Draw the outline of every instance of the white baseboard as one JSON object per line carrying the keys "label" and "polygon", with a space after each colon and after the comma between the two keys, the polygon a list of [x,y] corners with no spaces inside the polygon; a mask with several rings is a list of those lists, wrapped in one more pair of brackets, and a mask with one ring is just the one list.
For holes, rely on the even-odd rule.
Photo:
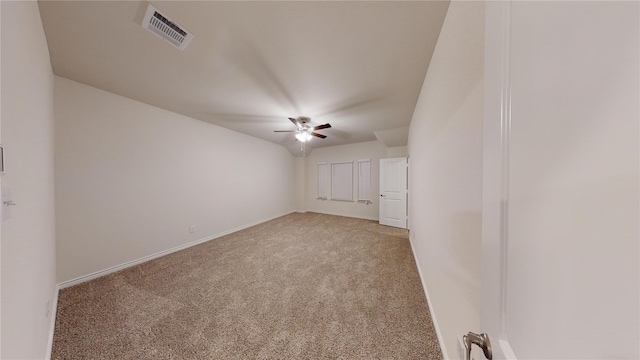
{"label": "white baseboard", "polygon": [[414,244],[414,240],[413,233],[410,232],[409,238],[412,251],[417,268],[426,297],[430,313],[432,320],[437,336],[443,357],[443,359],[450,359],[447,352],[445,345],[436,317],[434,310],[424,278],[420,265],[419,261],[416,255]]}
{"label": "white baseboard", "polygon": [[149,255],[111,267],[82,276],[66,281],[62,282],[58,284],[59,289],[62,289],[80,284],[94,279],[103,276],[131,267],[166,255],[194,246],[239,231],[295,212],[295,209],[287,212],[263,219],[232,229],[210,236],[172,248],[153,254]]}
{"label": "white baseboard", "polygon": [[57,312],[57,308],[58,296],[60,288],[58,284],[57,286],[56,284],[53,296],[52,305],[51,303],[50,324],[49,333],[47,347],[47,351],[45,359],[50,360],[52,355],[52,350],[54,335],[55,327]]}

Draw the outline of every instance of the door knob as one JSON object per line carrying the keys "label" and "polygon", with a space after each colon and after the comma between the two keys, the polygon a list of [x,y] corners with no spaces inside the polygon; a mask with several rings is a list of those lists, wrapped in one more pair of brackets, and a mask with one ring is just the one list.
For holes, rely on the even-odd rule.
{"label": "door knob", "polygon": [[379,195],[382,197],[387,197],[383,194]]}
{"label": "door knob", "polygon": [[469,334],[463,336],[463,340],[466,352],[465,360],[471,360],[471,350],[472,344],[476,344],[482,349],[485,356],[488,360],[492,360],[492,351],[490,342],[488,334],[484,333],[480,334],[476,334],[472,332],[467,333]]}

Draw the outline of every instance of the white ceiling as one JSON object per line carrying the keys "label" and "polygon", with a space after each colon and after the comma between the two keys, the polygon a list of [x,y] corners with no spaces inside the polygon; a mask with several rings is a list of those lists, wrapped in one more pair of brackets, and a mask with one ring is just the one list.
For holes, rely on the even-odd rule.
{"label": "white ceiling", "polygon": [[387,142],[389,147],[406,145],[407,131],[423,80],[448,7],[448,1],[320,2],[250,2],[154,1],[155,7],[196,36],[183,52],[139,26],[148,3],[139,1],[40,1],[40,9],[55,74],[158,107],[286,146],[295,155],[301,155],[300,144],[295,141],[292,133],[274,133],[273,130],[292,130],[294,126],[287,117],[309,116],[313,126],[329,122],[333,128],[317,131],[328,136],[324,139],[314,138],[307,146],[307,154],[313,148],[376,140]]}

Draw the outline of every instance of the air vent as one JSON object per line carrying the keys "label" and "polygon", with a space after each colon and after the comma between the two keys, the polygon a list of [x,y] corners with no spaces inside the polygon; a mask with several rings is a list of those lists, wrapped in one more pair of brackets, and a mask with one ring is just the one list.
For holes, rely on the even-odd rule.
{"label": "air vent", "polygon": [[161,38],[167,41],[179,49],[183,51],[193,37],[188,31],[163,14],[156,8],[150,4],[149,5],[142,23],[143,28],[147,29]]}

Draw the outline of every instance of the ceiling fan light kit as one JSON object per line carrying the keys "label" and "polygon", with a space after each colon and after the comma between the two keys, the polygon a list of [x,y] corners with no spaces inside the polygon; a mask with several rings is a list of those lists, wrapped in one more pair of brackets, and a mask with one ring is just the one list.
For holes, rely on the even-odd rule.
{"label": "ceiling fan light kit", "polygon": [[295,135],[296,139],[300,141],[301,142],[306,142],[312,139],[312,136],[309,132],[305,131],[300,131]]}
{"label": "ceiling fan light kit", "polygon": [[[310,117],[302,117],[295,118],[287,118],[296,126],[297,130],[277,130],[273,132],[295,132],[295,138],[302,143],[305,143],[309,141],[314,137],[317,137],[324,140],[327,136],[314,132],[316,130],[331,128],[331,125],[328,123],[312,127],[308,124],[310,121]],[[305,148],[302,148],[303,153]]]}

